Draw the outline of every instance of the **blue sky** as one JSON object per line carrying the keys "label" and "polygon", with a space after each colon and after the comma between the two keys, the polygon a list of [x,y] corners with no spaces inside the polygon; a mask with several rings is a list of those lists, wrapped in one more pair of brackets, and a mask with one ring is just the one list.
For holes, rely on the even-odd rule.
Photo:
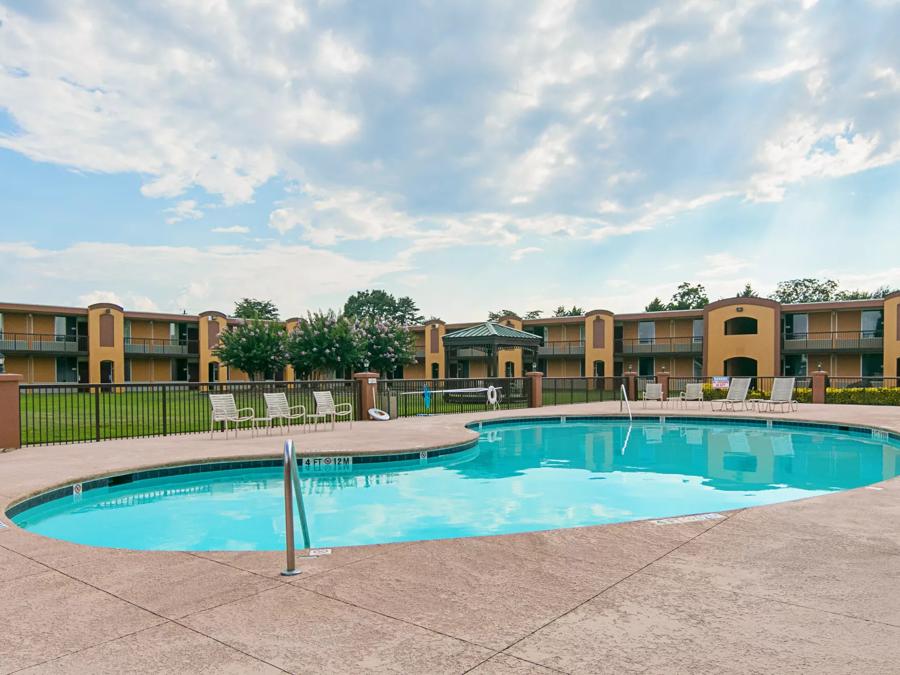
{"label": "blue sky", "polygon": [[241,295],[272,298],[286,316],[339,305],[355,289],[378,287],[415,298],[425,314],[452,320],[478,319],[494,308],[549,311],[560,304],[636,312],[656,295],[666,298],[682,280],[702,282],[713,298],[732,295],[748,281],[767,294],[779,279],[828,275],[850,289],[900,284],[897,260],[900,164],[900,3],[887,0],[631,3],[564,0],[433,3],[261,0],[254,2],[0,1],[0,300],[72,304],[111,299],[133,309],[228,311]]}

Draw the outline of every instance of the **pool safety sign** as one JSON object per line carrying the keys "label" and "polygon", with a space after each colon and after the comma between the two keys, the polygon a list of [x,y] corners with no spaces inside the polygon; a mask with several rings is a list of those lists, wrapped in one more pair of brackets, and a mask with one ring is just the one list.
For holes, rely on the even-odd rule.
{"label": "pool safety sign", "polygon": [[320,457],[305,457],[300,460],[299,467],[302,472],[312,473],[319,472],[348,472],[352,470],[352,456],[324,456]]}
{"label": "pool safety sign", "polygon": [[712,378],[712,389],[729,389],[729,379],[730,378],[726,377],[717,376]]}

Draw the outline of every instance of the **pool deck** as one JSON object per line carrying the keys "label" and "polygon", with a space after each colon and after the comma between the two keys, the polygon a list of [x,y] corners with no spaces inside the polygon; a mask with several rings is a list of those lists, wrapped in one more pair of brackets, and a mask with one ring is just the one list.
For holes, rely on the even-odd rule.
{"label": "pool deck", "polygon": [[[900,669],[900,478],[872,486],[812,499],[729,512],[717,519],[661,524],[649,521],[511,535],[333,549],[331,556],[298,559],[301,576],[281,578],[284,552],[139,552],[81,546],[24,532],[0,515],[0,593],[0,672],[169,672],[628,673],[632,672],[753,673],[789,672],[884,673]],[[284,435],[251,437],[245,432],[236,440],[210,440],[208,434],[22,449],[0,455],[0,508],[47,488],[84,478],[151,466],[233,457],[278,456]],[[453,415],[340,425],[333,431],[294,435],[299,452],[325,454],[399,451],[452,445],[475,437],[463,424],[474,420],[552,414],[619,414],[618,403],[594,403],[502,412]],[[805,404],[797,414],[728,413],[728,417],[755,416],[873,426],[900,432],[900,408]],[[636,406],[635,414],[698,414],[698,410]]]}

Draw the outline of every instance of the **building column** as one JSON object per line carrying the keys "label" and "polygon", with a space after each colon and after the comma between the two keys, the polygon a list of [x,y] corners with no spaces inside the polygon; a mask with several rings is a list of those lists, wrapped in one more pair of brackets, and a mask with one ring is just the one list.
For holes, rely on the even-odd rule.
{"label": "building column", "polygon": [[543,396],[542,395],[542,384],[543,374],[539,371],[532,371],[525,374],[530,389],[529,393],[530,399],[530,407],[535,408],[542,407]]}
{"label": "building column", "polygon": [[662,396],[663,400],[667,400],[668,397],[670,373],[664,370],[663,372],[656,374],[657,383],[661,385],[662,392]]}

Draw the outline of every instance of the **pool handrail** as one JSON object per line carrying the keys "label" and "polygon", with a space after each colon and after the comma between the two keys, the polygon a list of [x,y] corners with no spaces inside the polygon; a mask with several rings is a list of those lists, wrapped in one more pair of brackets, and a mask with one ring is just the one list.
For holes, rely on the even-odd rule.
{"label": "pool handrail", "polygon": [[293,502],[296,501],[305,549],[310,549],[310,539],[302,492],[300,488],[299,473],[296,457],[296,453],[293,440],[287,439],[284,445],[284,471],[283,475],[285,504],[286,554],[286,568],[280,573],[284,576],[292,576],[302,573],[296,568],[295,555]]}
{"label": "pool handrail", "polygon": [[[621,385],[622,401],[623,401],[627,410],[630,422],[634,420],[633,419],[626,388],[624,384]],[[622,403],[620,401],[620,411],[622,407]]]}

